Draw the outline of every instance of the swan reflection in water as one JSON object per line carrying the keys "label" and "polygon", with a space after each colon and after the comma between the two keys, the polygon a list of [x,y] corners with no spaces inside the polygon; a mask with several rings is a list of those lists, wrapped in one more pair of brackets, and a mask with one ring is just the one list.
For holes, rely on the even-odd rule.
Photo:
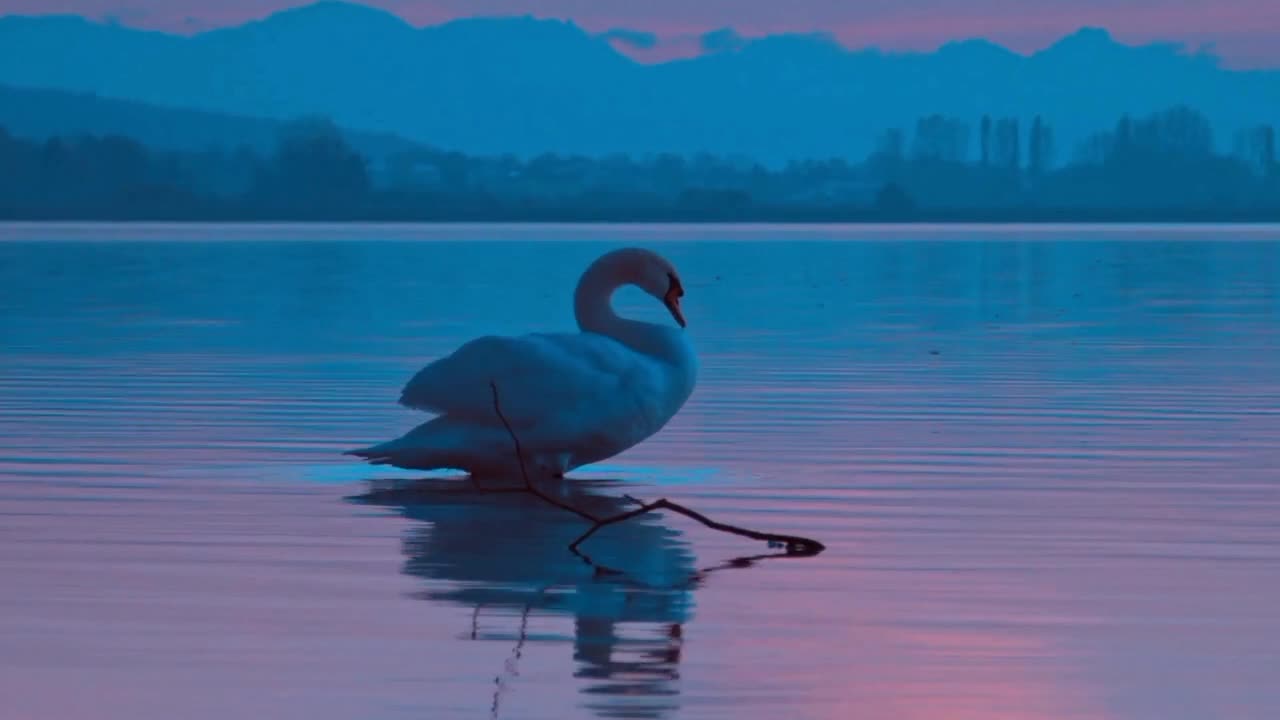
{"label": "swan reflection in water", "polygon": [[[524,493],[485,493],[456,480],[431,479],[374,490],[352,500],[397,509],[404,517],[424,523],[411,529],[403,541],[404,573],[429,581],[431,587],[419,595],[425,599],[473,608],[471,638],[508,640],[514,645],[506,672],[498,672],[491,714],[499,717],[503,691],[527,642],[570,642],[560,636],[528,633],[531,615],[572,617],[572,644],[576,678],[584,681],[585,706],[600,717],[664,718],[677,710],[683,624],[690,618],[697,574],[692,553],[678,531],[662,526],[652,514],[603,529],[588,542],[590,555],[598,564],[624,571],[621,575],[600,574],[566,547],[589,526],[584,520]],[[562,499],[601,517],[633,508],[626,500],[596,491],[605,481],[574,480]],[[509,633],[482,632],[480,628],[495,617],[512,626]],[[618,481],[607,481],[616,493]]]}

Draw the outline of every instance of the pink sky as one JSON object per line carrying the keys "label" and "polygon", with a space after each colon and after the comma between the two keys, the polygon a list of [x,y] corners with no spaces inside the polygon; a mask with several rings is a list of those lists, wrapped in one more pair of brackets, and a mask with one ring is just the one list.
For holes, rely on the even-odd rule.
{"label": "pink sky", "polygon": [[[698,34],[729,25],[748,36],[784,31],[829,31],[850,47],[876,46],[893,49],[931,49],[948,40],[983,36],[1019,51],[1033,51],[1084,25],[1106,27],[1122,42],[1175,41],[1194,48],[1211,43],[1227,65],[1235,67],[1280,67],[1280,2],[1266,0],[973,0],[963,3],[946,0],[793,0],[784,4],[773,0],[645,0],[371,0],[367,3],[393,11],[415,25],[434,24],[454,18],[481,15],[524,15],[569,19],[594,32],[620,27],[653,32],[666,42],[656,55],[686,53],[695,48]],[[0,0],[0,13],[76,13],[95,18],[114,18],[129,26],[188,32],[255,19],[282,8],[307,4],[309,0],[27,0]]]}

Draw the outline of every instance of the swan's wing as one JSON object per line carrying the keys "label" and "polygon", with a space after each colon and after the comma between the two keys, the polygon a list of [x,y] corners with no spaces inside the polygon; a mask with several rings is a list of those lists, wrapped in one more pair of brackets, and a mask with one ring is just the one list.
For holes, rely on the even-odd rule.
{"label": "swan's wing", "polygon": [[516,429],[532,427],[555,418],[600,416],[608,414],[610,406],[625,406],[645,375],[650,372],[640,356],[612,339],[584,332],[580,334],[534,334],[517,337],[486,336],[468,342],[453,353],[430,364],[417,373],[402,390],[400,402],[407,407],[485,423],[497,421],[490,382],[496,383],[503,413]]}

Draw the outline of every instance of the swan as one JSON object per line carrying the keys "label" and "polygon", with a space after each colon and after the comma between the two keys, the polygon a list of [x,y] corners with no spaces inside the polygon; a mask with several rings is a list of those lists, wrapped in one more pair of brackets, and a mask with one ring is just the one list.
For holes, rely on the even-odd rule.
{"label": "swan", "polygon": [[[684,331],[686,324],[680,302],[685,292],[676,268],[659,254],[643,248],[624,248],[605,253],[588,266],[578,281],[573,298],[579,333],[534,333],[518,336],[486,336],[473,339],[417,372],[402,389],[399,404],[437,415],[394,440],[347,452],[371,463],[415,470],[461,469],[473,477],[514,475],[520,471],[513,443],[494,408],[491,382],[496,385],[502,411],[521,443],[528,472],[537,476],[559,478],[572,469],[614,456],[657,433],[681,408],[696,386],[697,359]],[[614,292],[632,284],[663,303],[679,327],[622,318],[611,307]]]}

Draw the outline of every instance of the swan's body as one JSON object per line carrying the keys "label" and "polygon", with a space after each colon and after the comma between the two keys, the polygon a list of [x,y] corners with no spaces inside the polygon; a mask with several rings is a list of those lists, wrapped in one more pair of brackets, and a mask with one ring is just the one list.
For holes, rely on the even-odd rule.
{"label": "swan's body", "polygon": [[477,476],[518,474],[519,468],[512,440],[495,410],[491,382],[496,386],[501,409],[520,441],[527,468],[536,474],[559,476],[572,469],[616,455],[658,432],[690,396],[696,381],[696,358],[682,331],[674,327],[619,318],[609,303],[615,290],[630,283],[661,299],[681,325],[685,325],[678,301],[684,292],[674,269],[662,258],[647,250],[625,249],[604,254],[583,273],[573,299],[580,333],[537,333],[514,337],[485,336],[468,342],[451,354],[424,367],[402,389],[401,404],[438,415],[398,439],[352,452],[374,463],[421,470],[460,469]]}

